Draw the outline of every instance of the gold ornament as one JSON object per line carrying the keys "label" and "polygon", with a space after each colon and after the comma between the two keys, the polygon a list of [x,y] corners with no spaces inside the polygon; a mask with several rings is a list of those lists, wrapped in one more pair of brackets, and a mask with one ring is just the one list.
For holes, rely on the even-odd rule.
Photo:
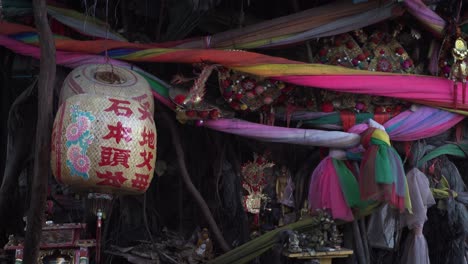
{"label": "gold ornament", "polygon": [[454,63],[451,68],[450,78],[453,82],[454,88],[454,108],[457,109],[457,103],[458,89],[457,82],[461,80],[463,92],[461,93],[463,94],[462,101],[463,105],[465,103],[466,91],[466,79],[468,75],[468,71],[467,67],[466,60],[468,53],[467,43],[460,36],[455,42],[454,48],[452,50],[452,54],[454,58]]}

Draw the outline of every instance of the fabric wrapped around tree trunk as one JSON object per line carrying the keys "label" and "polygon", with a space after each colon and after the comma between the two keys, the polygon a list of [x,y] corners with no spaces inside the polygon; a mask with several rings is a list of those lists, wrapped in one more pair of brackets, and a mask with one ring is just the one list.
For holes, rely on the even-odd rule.
{"label": "fabric wrapped around tree trunk", "polygon": [[416,168],[414,168],[408,172],[407,177],[408,185],[412,206],[413,214],[405,213],[403,216],[403,222],[407,227],[413,231],[411,233],[407,238],[402,258],[400,263],[405,264],[430,264],[427,241],[422,233],[424,223],[427,219],[427,208],[435,204],[435,201],[430,189],[429,182],[425,174]]}

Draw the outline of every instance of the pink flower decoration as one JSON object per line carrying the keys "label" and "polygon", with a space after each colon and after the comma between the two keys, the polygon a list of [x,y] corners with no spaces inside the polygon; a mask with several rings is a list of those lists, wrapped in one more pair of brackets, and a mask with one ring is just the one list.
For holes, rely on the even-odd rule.
{"label": "pink flower decoration", "polygon": [[246,93],[247,98],[249,99],[253,99],[255,96],[255,94],[254,93],[249,91],[249,92]]}
{"label": "pink flower decoration", "polygon": [[78,145],[72,145],[74,146],[70,146],[67,151],[67,156],[68,160],[72,161],[73,164],[75,161],[81,153],[82,150],[81,149]]}
{"label": "pink flower decoration", "polygon": [[77,120],[78,126],[81,134],[88,130],[90,128],[91,122],[88,117],[83,116],[79,116]]}
{"label": "pink flower decoration", "polygon": [[247,80],[243,80],[241,84],[242,88],[247,89],[245,90],[250,90],[255,88],[256,86],[256,81],[252,79],[245,79]]}
{"label": "pink flower decoration", "polygon": [[261,94],[264,92],[265,88],[262,86],[258,86],[254,88],[256,89],[255,90],[256,94],[260,95]]}
{"label": "pink flower decoration", "polygon": [[386,59],[382,58],[378,61],[377,66],[377,71],[384,72],[391,72],[392,70],[392,64]]}
{"label": "pink flower decoration", "polygon": [[66,130],[66,137],[68,141],[77,141],[80,137],[82,133],[82,132],[78,124],[79,123],[73,123],[69,125],[68,126]]}
{"label": "pink flower decoration", "polygon": [[79,154],[73,161],[72,159],[72,163],[76,171],[83,173],[88,173],[90,166],[90,159],[85,155]]}
{"label": "pink flower decoration", "polygon": [[268,96],[269,97],[264,98],[263,102],[266,104],[270,104],[274,101],[273,100],[272,98]]}
{"label": "pink flower decoration", "polygon": [[90,127],[91,122],[90,122],[89,118],[88,118],[84,116],[79,116],[81,117],[78,117],[76,122],[69,125],[66,130],[66,136],[68,141],[74,141],[78,140],[83,133],[87,131]]}

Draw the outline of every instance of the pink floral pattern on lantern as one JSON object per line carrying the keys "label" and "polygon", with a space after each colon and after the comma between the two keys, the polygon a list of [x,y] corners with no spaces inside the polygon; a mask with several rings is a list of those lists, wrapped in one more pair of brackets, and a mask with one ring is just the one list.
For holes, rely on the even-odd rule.
{"label": "pink floral pattern on lantern", "polygon": [[69,124],[66,129],[66,137],[68,141],[77,141],[80,137],[82,133],[81,132],[78,124],[76,123],[71,123],[73,124]]}
{"label": "pink floral pattern on lantern", "polygon": [[78,145],[74,145],[70,147],[69,147],[67,151],[67,159],[71,160],[72,162],[80,155],[81,155],[82,150]]}
{"label": "pink floral pattern on lantern", "polygon": [[88,117],[84,116],[81,116],[77,118],[77,121],[80,131],[83,133],[88,130],[89,130],[91,122]]}
{"label": "pink floral pattern on lantern", "polygon": [[66,135],[67,140],[66,145],[68,147],[67,152],[67,158],[66,163],[68,168],[70,169],[71,175],[79,176],[87,180],[89,177],[88,173],[90,168],[91,162],[86,153],[89,146],[93,141],[94,137],[91,133],[91,124],[96,118],[89,112],[79,110],[77,105],[72,105],[70,113],[73,122],[69,124],[66,130]]}
{"label": "pink floral pattern on lantern", "polygon": [[75,168],[78,172],[84,173],[88,173],[88,172],[90,168],[90,160],[87,155],[78,154],[72,161],[72,163]]}
{"label": "pink floral pattern on lantern", "polygon": [[78,116],[76,122],[69,125],[66,130],[66,136],[68,141],[76,141],[89,129],[91,121],[85,116]]}

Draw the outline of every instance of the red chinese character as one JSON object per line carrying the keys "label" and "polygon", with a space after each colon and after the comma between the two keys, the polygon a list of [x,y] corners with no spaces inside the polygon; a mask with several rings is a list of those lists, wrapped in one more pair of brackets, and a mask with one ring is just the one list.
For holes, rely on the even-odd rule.
{"label": "red chinese character", "polygon": [[106,171],[106,173],[101,173],[97,171],[96,170],[97,177],[101,179],[103,179],[103,181],[97,183],[97,185],[106,185],[115,187],[120,188],[123,183],[127,180],[124,176],[123,178],[123,172],[115,172],[115,176],[112,172]]}
{"label": "red chinese character", "polygon": [[136,178],[132,180],[132,187],[133,187],[142,191],[146,189],[148,185],[148,183],[149,175],[142,174],[136,173],[135,174]]}
{"label": "red chinese character", "polygon": [[123,165],[124,167],[129,168],[128,161],[129,160],[131,151],[129,150],[101,146],[101,161],[99,162],[99,166],[116,166],[119,164]]}
{"label": "red chinese character", "polygon": [[144,131],[141,133],[142,139],[143,137],[142,141],[139,142],[140,146],[148,145],[149,148],[154,149],[155,149],[155,133],[151,130],[148,129],[148,132],[146,127],[144,127]]}
{"label": "red chinese character", "polygon": [[150,105],[149,101],[148,101],[144,99],[148,98],[148,96],[147,94],[143,94],[143,95],[137,97],[133,97],[132,99],[137,101],[147,109],[150,109]]}
{"label": "red chinese character", "polygon": [[112,102],[112,105],[108,108],[103,111],[109,112],[112,111],[118,116],[123,116],[130,117],[133,113],[133,112],[129,107],[120,105],[121,104],[126,105],[130,105],[130,102],[128,101],[115,99],[109,98],[108,100]]}
{"label": "red chinese character", "polygon": [[120,141],[122,138],[127,142],[131,141],[132,139],[130,134],[132,131],[133,130],[129,127],[123,127],[122,123],[119,121],[117,124],[117,126],[108,125],[109,131],[109,132],[105,137],[104,135],[103,139],[107,139],[114,138],[116,139],[116,143],[120,143]]}
{"label": "red chinese character", "polygon": [[138,119],[141,120],[145,120],[149,118],[152,123],[154,122],[152,116],[152,115],[148,110],[148,108],[147,108],[142,105],[141,106],[143,107],[139,107],[138,110],[141,114],[140,118]]}
{"label": "red chinese character", "polygon": [[142,151],[140,154],[140,156],[142,156],[144,160],[141,164],[136,165],[136,167],[142,167],[147,166],[148,170],[151,170],[152,168],[151,164],[150,163],[153,158],[153,156],[152,152],[147,152],[145,149],[143,153]]}

